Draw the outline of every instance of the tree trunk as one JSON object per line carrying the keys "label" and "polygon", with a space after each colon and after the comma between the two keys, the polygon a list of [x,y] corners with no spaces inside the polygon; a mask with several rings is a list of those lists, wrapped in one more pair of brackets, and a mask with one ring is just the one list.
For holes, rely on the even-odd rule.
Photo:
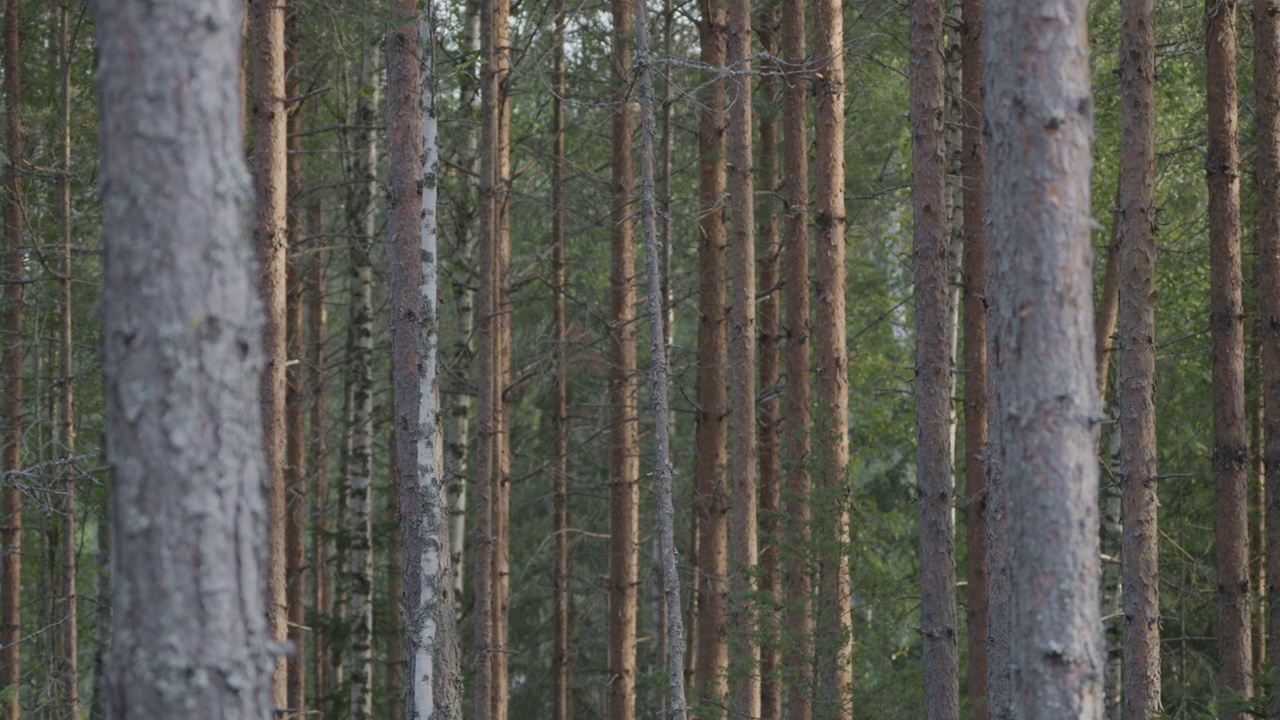
{"label": "tree trunk", "polygon": [[633,0],[612,0],[612,63],[616,77],[616,107],[612,118],[611,293],[609,402],[612,415],[610,438],[609,645],[609,715],[612,720],[630,720],[635,715],[636,629],[638,568],[639,444],[636,370],[637,352],[634,326],[636,297],[634,284],[635,268],[633,228],[634,196],[632,137],[634,129],[633,102],[630,96],[634,34]]}
{"label": "tree trunk", "polygon": [[[311,573],[313,581],[313,610],[320,617],[331,616],[332,586],[331,566],[330,483],[329,466],[327,370],[328,314],[326,298],[328,293],[327,254],[323,243],[316,242],[310,254],[305,291],[307,326],[307,385],[310,401],[310,435],[312,482],[310,493],[310,511],[315,523],[311,551]],[[313,697],[319,702],[330,695],[332,675],[330,641],[326,634],[314,633],[311,648],[314,686]],[[307,240],[314,243],[323,232],[323,207],[319,198],[313,196],[307,204]]]}
{"label": "tree trunk", "polygon": [[[285,423],[286,445],[285,475],[286,495],[285,539],[288,636],[294,650],[288,657],[287,706],[290,717],[302,718],[305,714],[305,563],[307,494],[306,489],[306,403],[302,359],[303,351],[303,273],[301,214],[298,207],[301,185],[300,107],[289,110],[287,124],[287,223],[289,243],[287,262],[285,329],[287,352]],[[286,16],[285,81],[286,97],[297,97],[301,71],[297,58],[299,39],[296,10]]]}
{"label": "tree trunk", "polygon": [[845,279],[844,52],[842,5],[838,0],[817,0],[814,4],[815,57],[820,64],[815,72],[815,175],[816,329],[814,372],[816,377],[817,483],[825,499],[821,522],[827,545],[817,564],[820,573],[819,608],[816,614],[816,637],[821,644],[816,657],[817,716],[850,715],[852,675],[851,593],[847,552],[849,537],[849,494],[846,476],[849,459],[848,434],[848,398]]}
{"label": "tree trunk", "polygon": [[731,228],[729,250],[732,302],[728,332],[731,350],[730,377],[730,432],[733,450],[730,456],[732,515],[729,531],[733,567],[729,576],[730,618],[735,650],[730,656],[731,714],[754,718],[760,715],[759,647],[755,637],[755,572],[758,550],[756,523],[755,303],[754,192],[753,176],[750,0],[729,0],[727,44],[727,65],[735,70],[729,81],[728,151]]}
{"label": "tree trunk", "polygon": [[344,664],[349,684],[349,711],[355,720],[366,720],[372,716],[373,687],[372,682],[373,569],[372,520],[373,426],[373,275],[371,255],[375,244],[378,158],[375,125],[377,119],[379,75],[376,46],[367,46],[362,57],[357,115],[358,134],[352,171],[356,194],[349,210],[354,233],[351,249],[350,304],[347,414],[350,423],[351,441],[347,459],[346,525],[347,555],[342,571],[345,578],[350,661]]}
{"label": "tree trunk", "polygon": [[[1223,687],[1244,697],[1252,697],[1247,511],[1247,434],[1245,422],[1243,325],[1239,191],[1239,166],[1236,70],[1236,0],[1213,0],[1206,3],[1208,146],[1206,164],[1209,193],[1210,271],[1211,281],[1211,331],[1213,338],[1213,404],[1215,500],[1215,522],[1220,680]],[[1223,716],[1231,720],[1243,716],[1234,713]]]}
{"label": "tree trunk", "polygon": [[1007,478],[1035,478],[1037,482],[1010,482],[1007,487],[1008,565],[1012,590],[1009,619],[1012,717],[1099,719],[1102,713],[1102,660],[1099,647],[1097,466],[1093,433],[1100,414],[1092,333],[1090,218],[1091,112],[1085,3],[1080,0],[992,0],[988,3],[985,112],[990,144],[991,295],[995,296],[990,328],[1003,470]]}
{"label": "tree trunk", "polygon": [[699,25],[701,63],[712,73],[703,86],[699,124],[699,329],[697,357],[697,403],[695,481],[695,509],[697,524],[697,654],[695,685],[699,708],[722,718],[727,697],[726,582],[728,570],[726,473],[727,469],[727,320],[725,308],[727,265],[727,243],[723,204],[726,189],[724,83],[718,71],[725,66],[725,14],[722,0],[700,0],[701,17]]}
{"label": "tree trunk", "polygon": [[72,308],[71,88],[70,8],[64,4],[59,7],[59,70],[61,171],[59,181],[59,231],[61,243],[60,312],[60,436],[62,468],[60,482],[62,493],[61,512],[61,606],[58,613],[62,627],[62,650],[58,670],[62,683],[60,716],[74,720],[80,717],[77,597],[77,547],[75,530],[76,506],[76,432],[74,412],[74,374]]}
{"label": "tree trunk", "polygon": [[782,570],[780,562],[781,524],[781,476],[779,383],[780,379],[780,298],[781,220],[777,198],[781,175],[779,143],[781,127],[779,111],[780,95],[778,18],[775,9],[766,9],[761,13],[758,32],[764,57],[761,64],[760,97],[762,111],[759,123],[761,158],[761,187],[771,197],[759,222],[760,243],[765,252],[759,260],[759,284],[762,288],[759,309],[759,359],[760,399],[758,404],[759,490],[760,529],[764,545],[760,553],[762,606],[760,717],[765,720],[779,720],[782,714],[781,653],[778,618],[782,597]]}
{"label": "tree trunk", "polygon": [[[1280,665],[1280,602],[1274,599],[1280,596],[1280,204],[1273,201],[1280,190],[1280,0],[1254,0],[1255,71],[1257,160],[1256,178],[1259,201],[1256,218],[1256,233],[1259,256],[1259,338],[1264,430],[1265,499],[1267,610],[1267,643],[1272,649],[1269,660],[1269,672],[1275,674]],[[1270,717],[1280,716],[1280,693],[1272,691],[1266,713]]]}
{"label": "tree trunk", "polygon": [[[266,718],[272,713],[271,678],[261,671],[273,663],[263,571],[266,511],[262,491],[268,476],[263,457],[260,396],[255,387],[264,365],[260,313],[244,222],[252,202],[243,158],[242,103],[238,81],[242,3],[235,0],[166,3],[162,9],[116,0],[97,4],[98,66],[101,78],[104,224],[103,350],[111,493],[113,640],[107,686],[111,718]],[[189,223],[181,234],[172,232],[175,217]]]}
{"label": "tree trunk", "polygon": [[565,200],[566,130],[564,100],[568,90],[565,54],[565,34],[567,19],[563,0],[555,0],[555,27],[553,117],[552,127],[554,154],[552,189],[553,308],[556,355],[553,420],[554,488],[554,544],[553,553],[555,594],[553,623],[554,629],[552,667],[552,720],[571,720],[572,709],[570,649],[571,631],[570,619],[571,607],[570,584],[572,571],[568,535],[571,522],[569,504],[569,450],[570,428],[568,378],[568,332],[566,310],[566,267]]}
{"label": "tree trunk", "polygon": [[[266,364],[261,381],[262,417],[268,476],[267,489],[268,524],[267,611],[273,640],[283,644],[287,639],[285,470],[285,381],[286,361],[285,314],[285,250],[287,246],[286,209],[286,129],[284,47],[284,2],[280,0],[249,0],[252,90],[253,171],[256,206],[254,240],[259,266],[259,294],[267,316],[262,333]],[[287,708],[287,660],[282,654],[275,662],[272,698],[277,709]]]}
{"label": "tree trunk", "polygon": [[987,720],[988,628],[987,507],[988,503],[986,470],[983,460],[987,453],[988,432],[985,253],[985,219],[986,153],[982,130],[982,54],[983,0],[963,0],[961,33],[962,73],[962,167],[964,252],[963,259],[964,376],[964,460],[966,483],[965,513],[967,529],[968,697],[973,706],[973,720]]}
{"label": "tree trunk", "polygon": [[791,541],[785,564],[786,590],[784,625],[787,637],[785,663],[789,669],[786,685],[788,720],[809,720],[811,713],[812,656],[811,569],[809,554],[810,524],[810,435],[809,320],[810,294],[808,238],[809,209],[806,63],[805,4],[802,0],[782,0],[783,67],[787,75],[783,88],[783,170],[784,230],[783,265],[785,276],[785,415],[783,419],[784,459],[788,492],[784,530]]}
{"label": "tree trunk", "polygon": [[925,717],[935,720],[958,720],[958,635],[955,604],[953,443],[951,397],[950,297],[947,208],[947,156],[945,150],[943,36],[944,9],[941,0],[914,0],[911,4],[911,44],[910,81],[912,134],[916,337],[915,386],[917,429],[917,467],[921,585],[921,624]]}
{"label": "tree trunk", "polygon": [[[22,114],[20,0],[7,0],[4,14],[4,84],[8,167],[4,173],[4,217],[5,231],[3,328],[7,338],[3,344],[4,390],[3,416],[0,420],[0,443],[3,447],[3,473],[21,472],[24,428],[22,368],[25,348],[23,341],[24,258],[23,233],[26,221],[22,176],[18,169],[25,156],[25,130]],[[0,500],[2,556],[3,573],[0,577],[0,691],[13,688],[11,697],[4,705],[5,720],[20,720],[21,605],[23,533],[22,529],[22,493],[14,483],[5,483]]]}
{"label": "tree trunk", "polygon": [[1125,0],[1122,4],[1122,32],[1120,57],[1122,142],[1120,164],[1118,234],[1120,239],[1117,380],[1120,435],[1120,480],[1122,487],[1122,601],[1124,616],[1123,667],[1123,717],[1127,720],[1144,720],[1161,712],[1160,667],[1157,465],[1155,394],[1155,292],[1156,234],[1154,111],[1155,53],[1153,0]]}

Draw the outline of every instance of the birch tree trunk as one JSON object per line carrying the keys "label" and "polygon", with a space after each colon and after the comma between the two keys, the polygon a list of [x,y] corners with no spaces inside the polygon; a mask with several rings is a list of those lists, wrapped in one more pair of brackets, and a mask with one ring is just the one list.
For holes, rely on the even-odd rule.
{"label": "birch tree trunk", "polygon": [[[258,380],[263,367],[261,315],[245,228],[252,197],[243,158],[240,32],[243,4],[237,0],[170,2],[158,7],[124,0],[104,0],[95,6],[102,109],[102,191],[104,199],[104,286],[102,311],[108,459],[111,469],[111,552],[113,625],[107,684],[110,718],[267,718],[272,712],[273,638],[267,620],[263,559],[267,514]],[[173,233],[174,218],[183,218],[185,232]]]}
{"label": "birch tree trunk", "polygon": [[1085,1],[1077,0],[988,0],[985,109],[990,145],[991,293],[995,299],[990,326],[1000,444],[1006,478],[1024,480],[1007,484],[1008,565],[1012,590],[1009,619],[1012,718],[1099,719],[1103,710],[1098,577],[1098,478],[1094,434],[1100,416],[1093,342],[1090,228],[1091,110]]}

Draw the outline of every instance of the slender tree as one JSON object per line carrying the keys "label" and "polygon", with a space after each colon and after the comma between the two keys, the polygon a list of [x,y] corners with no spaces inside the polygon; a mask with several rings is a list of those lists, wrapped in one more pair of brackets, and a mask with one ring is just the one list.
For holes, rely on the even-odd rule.
{"label": "slender tree", "polygon": [[[1280,664],[1280,602],[1274,599],[1280,595],[1280,205],[1273,200],[1280,191],[1280,3],[1276,0],[1254,0],[1256,123],[1257,150],[1256,165],[1257,196],[1256,235],[1259,255],[1258,274],[1260,319],[1258,324],[1260,353],[1265,483],[1267,643],[1272,649],[1268,665],[1269,672],[1275,674]],[[1271,717],[1280,716],[1280,693],[1272,691],[1266,713]]]}
{"label": "slender tree", "polygon": [[570,594],[571,564],[568,533],[570,528],[569,492],[569,439],[570,427],[568,381],[568,332],[566,310],[566,265],[565,204],[566,130],[564,100],[567,93],[567,74],[565,56],[566,13],[563,0],[556,0],[552,134],[554,151],[552,190],[552,254],[554,285],[553,311],[556,352],[553,422],[555,533],[553,554],[555,591],[553,624],[554,628],[552,667],[552,720],[569,720],[572,716],[570,645]]}
{"label": "slender tree", "polygon": [[962,95],[961,114],[962,133],[963,273],[964,361],[964,464],[966,483],[965,515],[966,519],[968,637],[968,696],[973,703],[973,720],[987,720],[987,688],[988,578],[986,533],[988,496],[984,460],[988,438],[987,414],[986,294],[985,271],[985,213],[986,153],[982,130],[982,54],[983,0],[963,0],[961,10]]}
{"label": "slender tree", "polygon": [[1153,0],[1126,0],[1122,4],[1122,32],[1120,57],[1122,145],[1119,190],[1120,286],[1118,320],[1117,390],[1119,410],[1123,535],[1121,551],[1124,623],[1123,660],[1123,718],[1142,720],[1160,713],[1160,633],[1155,392],[1155,278],[1156,242],[1154,110],[1155,52]]}
{"label": "slender tree", "polygon": [[697,655],[695,684],[699,707],[713,713],[722,713],[727,696],[728,648],[724,641],[726,633],[726,582],[728,569],[726,472],[728,463],[727,446],[727,318],[725,308],[727,277],[727,240],[723,206],[726,189],[724,85],[720,70],[725,66],[726,20],[722,0],[700,0],[700,60],[711,74],[703,85],[699,123],[699,308],[695,482],[695,509],[697,524]]}
{"label": "slender tree", "polygon": [[[1236,68],[1237,0],[1212,0],[1206,3],[1208,143],[1206,169],[1209,194],[1211,305],[1211,331],[1213,339],[1213,424],[1214,432],[1215,520],[1220,678],[1223,687],[1244,697],[1252,696],[1247,504],[1248,471],[1244,387],[1244,356],[1239,188],[1239,165]],[[1241,715],[1227,714],[1229,720]]]}
{"label": "slender tree", "polygon": [[0,423],[3,464],[0,468],[6,475],[0,509],[2,517],[3,573],[0,582],[0,689],[13,689],[4,709],[6,720],[18,720],[20,713],[21,606],[23,533],[21,491],[7,476],[22,471],[23,417],[23,306],[24,293],[23,272],[25,211],[22,176],[18,168],[25,154],[25,128],[22,115],[20,0],[7,0],[4,13],[4,82],[7,166],[4,170],[4,217],[5,231],[3,328],[4,386],[3,416]]}
{"label": "slender tree", "polygon": [[732,506],[729,532],[732,566],[729,578],[730,616],[734,647],[730,656],[731,712],[746,717],[758,717],[760,700],[759,647],[755,637],[754,598],[758,545],[756,527],[757,490],[756,485],[755,338],[756,295],[755,270],[754,171],[752,139],[751,34],[751,0],[728,0],[727,64],[730,69],[728,125],[727,131],[730,209],[732,222],[729,249],[732,302],[728,331],[730,350],[730,432],[733,451],[730,456]]}
{"label": "slender tree", "polygon": [[[104,284],[102,313],[108,461],[111,467],[111,506],[113,635],[106,686],[110,718],[265,718],[271,715],[271,631],[267,624],[265,578],[258,565],[265,549],[264,461],[257,381],[264,366],[260,313],[244,224],[252,201],[243,156],[240,31],[243,5],[239,0],[169,2],[162,5],[106,0],[96,5],[102,117],[102,191],[104,198]],[[183,218],[184,232],[173,233],[174,218]]]}
{"label": "slender tree", "polygon": [[[323,243],[316,243],[323,229],[323,206],[318,196],[312,196],[307,203],[307,238],[313,245],[309,254],[305,292],[307,331],[307,381],[309,408],[312,485],[309,493],[310,511],[314,520],[310,558],[314,609],[318,616],[332,615],[332,576],[330,571],[332,550],[329,499],[331,495],[329,465],[327,370],[328,312],[326,297],[328,292],[327,253]],[[329,639],[321,634],[315,634],[311,649],[311,660],[314,695],[317,699],[327,698],[331,692],[331,650]]]}
{"label": "slender tree", "polygon": [[807,551],[810,534],[810,409],[809,344],[810,320],[808,142],[806,70],[805,5],[801,0],[783,0],[782,13],[783,68],[786,76],[783,85],[783,183],[784,217],[783,264],[785,291],[785,414],[782,428],[787,487],[785,533],[791,540],[785,562],[786,594],[784,625],[787,629],[785,663],[789,670],[786,687],[788,720],[808,720],[811,713],[812,652],[811,571]]}
{"label": "slender tree", "polygon": [[954,532],[953,507],[954,501],[951,369],[953,357],[948,335],[951,312],[948,258],[947,191],[947,158],[944,148],[944,72],[942,48],[944,11],[941,0],[916,0],[911,3],[911,67],[910,78],[913,176],[915,298],[916,302],[916,366],[917,468],[921,581],[921,624],[925,713],[926,718],[959,720],[959,656],[955,599]]}
{"label": "slender tree", "polygon": [[[285,435],[284,431],[286,351],[285,326],[286,192],[286,130],[284,40],[285,3],[278,0],[249,0],[249,21],[252,46],[250,55],[252,94],[250,98],[253,136],[253,172],[256,206],[254,241],[259,263],[259,292],[267,317],[262,331],[266,363],[261,382],[262,419],[268,472],[267,495],[268,519],[267,610],[272,636],[279,644],[287,640],[287,610],[285,564]],[[287,660],[282,654],[276,661],[272,697],[276,708],[287,708]]]}
{"label": "slender tree", "polygon": [[988,0],[985,113],[990,145],[991,294],[996,296],[990,325],[1000,443],[1006,478],[1034,478],[1035,482],[1010,482],[1007,487],[1008,564],[1012,591],[1009,617],[1012,717],[1100,719],[1102,712],[1102,660],[1099,647],[1097,469],[1093,433],[1099,413],[1092,331],[1090,218],[1091,112],[1085,2],[1078,0]]}
{"label": "slender tree", "polygon": [[820,562],[820,602],[816,615],[816,635],[825,647],[817,652],[815,712],[821,716],[847,714],[852,690],[850,584],[847,551],[849,536],[849,500],[846,476],[849,463],[847,349],[846,337],[844,121],[845,117],[844,52],[842,4],[836,0],[819,0],[814,3],[815,114],[814,193],[816,280],[816,324],[814,370],[816,377],[816,481],[825,505],[822,512],[828,535]]}

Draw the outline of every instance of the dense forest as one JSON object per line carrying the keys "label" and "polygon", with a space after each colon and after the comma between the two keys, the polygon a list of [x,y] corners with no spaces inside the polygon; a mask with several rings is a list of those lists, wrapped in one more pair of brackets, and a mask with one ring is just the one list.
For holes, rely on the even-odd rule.
{"label": "dense forest", "polygon": [[0,276],[0,705],[4,720],[106,718],[828,718],[1280,718],[1280,496],[1280,0],[611,0],[607,3],[506,0],[4,0]]}

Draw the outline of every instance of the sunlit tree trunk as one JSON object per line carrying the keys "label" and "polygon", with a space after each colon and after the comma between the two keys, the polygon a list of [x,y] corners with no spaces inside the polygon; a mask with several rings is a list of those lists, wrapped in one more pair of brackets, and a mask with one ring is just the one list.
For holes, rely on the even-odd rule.
{"label": "sunlit tree trunk", "polygon": [[[6,473],[21,472],[24,428],[22,413],[23,391],[22,370],[25,345],[23,341],[23,271],[25,211],[22,177],[18,167],[25,155],[25,130],[22,115],[20,0],[7,0],[4,13],[4,84],[6,127],[6,149],[8,167],[4,168],[4,221],[5,229],[3,329],[4,402],[0,426],[3,464],[0,468]],[[23,543],[22,514],[22,494],[15,483],[5,483],[0,500],[0,532],[2,572],[0,576],[0,690],[14,689],[3,710],[6,720],[18,720],[20,716],[20,665],[22,561]]]}
{"label": "sunlit tree trunk", "polygon": [[[240,0],[170,2],[157,6],[119,0],[96,3],[98,63],[103,113],[101,177],[104,202],[103,354],[108,458],[111,468],[111,505],[113,638],[107,678],[110,718],[266,718],[272,715],[271,646],[263,571],[267,512],[262,491],[266,480],[258,383],[263,366],[261,315],[245,223],[253,197],[247,183],[242,128]],[[185,232],[173,233],[174,218],[182,218]]]}
{"label": "sunlit tree trunk", "polygon": [[[268,521],[267,610],[272,637],[281,644],[287,640],[287,610],[285,566],[285,398],[286,345],[285,330],[285,253],[287,245],[286,210],[286,130],[284,45],[285,3],[280,0],[249,0],[251,97],[254,190],[257,199],[254,241],[259,263],[259,292],[267,319],[262,330],[266,363],[261,382],[262,419],[268,472],[267,493]],[[277,709],[287,708],[287,660],[282,654],[275,662],[272,698]]]}
{"label": "sunlit tree trunk", "polygon": [[987,720],[987,651],[988,617],[987,518],[987,480],[984,460],[987,451],[988,433],[985,254],[986,154],[982,130],[982,67],[983,0],[963,0],[961,9],[962,99],[961,107],[962,141],[963,272],[964,364],[964,467],[967,497],[965,502],[967,558],[968,660],[967,688],[975,720]]}
{"label": "sunlit tree trunk", "polygon": [[[1220,678],[1223,687],[1246,698],[1252,696],[1247,511],[1247,434],[1245,422],[1244,369],[1239,162],[1236,69],[1237,0],[1211,0],[1206,3],[1208,145],[1206,163],[1209,194],[1211,309],[1213,404],[1215,500],[1215,520]],[[1230,720],[1241,716],[1237,712],[1223,715]]]}
{"label": "sunlit tree trunk", "polygon": [[634,326],[636,301],[633,215],[634,175],[632,155],[635,123],[631,90],[633,62],[634,24],[633,0],[612,0],[612,63],[615,73],[615,104],[612,118],[610,323],[609,334],[610,351],[609,402],[611,413],[609,486],[610,490],[609,589],[609,713],[611,720],[630,720],[635,715],[637,586],[638,578],[639,440],[636,369],[637,351]]}
{"label": "sunlit tree trunk", "polygon": [[1012,718],[1097,719],[1103,714],[1102,663],[1099,638],[1098,473],[1093,432],[1100,416],[1094,354],[1090,230],[1091,111],[1086,3],[1080,0],[988,0],[985,100],[990,166],[991,275],[988,290],[994,299],[989,325],[996,392],[994,411],[1007,486],[1007,529],[1011,600],[1009,622]]}
{"label": "sunlit tree trunk", "polygon": [[820,574],[819,603],[815,616],[816,642],[822,645],[816,654],[816,716],[850,715],[852,672],[851,592],[847,552],[849,536],[849,494],[846,478],[849,459],[845,275],[844,54],[842,4],[836,0],[816,0],[814,7],[814,81],[816,138],[814,156],[814,209],[816,273],[815,391],[815,441],[817,486],[823,497],[821,512],[825,547],[817,565]]}
{"label": "sunlit tree trunk", "polygon": [[1122,101],[1118,233],[1120,244],[1117,379],[1120,437],[1120,482],[1122,486],[1122,603],[1124,615],[1123,670],[1123,717],[1127,720],[1144,720],[1160,712],[1160,633],[1155,388],[1155,291],[1156,235],[1154,109],[1155,51],[1153,0],[1125,0],[1122,4],[1120,70]]}
{"label": "sunlit tree trunk", "polygon": [[784,636],[787,647],[783,663],[789,668],[785,684],[787,720],[808,720],[811,713],[812,652],[811,569],[808,553],[810,533],[810,417],[809,336],[810,320],[808,144],[805,3],[801,0],[783,0],[781,18],[785,80],[783,84],[783,197],[784,209],[783,266],[785,289],[785,413],[782,430],[787,489],[784,531],[790,540],[784,565],[786,578]]}
{"label": "sunlit tree trunk", "polygon": [[[694,685],[699,709],[721,718],[727,697],[726,578],[728,570],[726,473],[727,469],[727,320],[725,306],[727,275],[727,241],[724,213],[726,187],[724,85],[722,77],[715,73],[703,85],[699,123],[699,320],[697,362],[697,401],[695,471],[695,510],[697,522],[697,657]],[[700,60],[712,73],[725,66],[726,20],[722,0],[700,0]]]}

